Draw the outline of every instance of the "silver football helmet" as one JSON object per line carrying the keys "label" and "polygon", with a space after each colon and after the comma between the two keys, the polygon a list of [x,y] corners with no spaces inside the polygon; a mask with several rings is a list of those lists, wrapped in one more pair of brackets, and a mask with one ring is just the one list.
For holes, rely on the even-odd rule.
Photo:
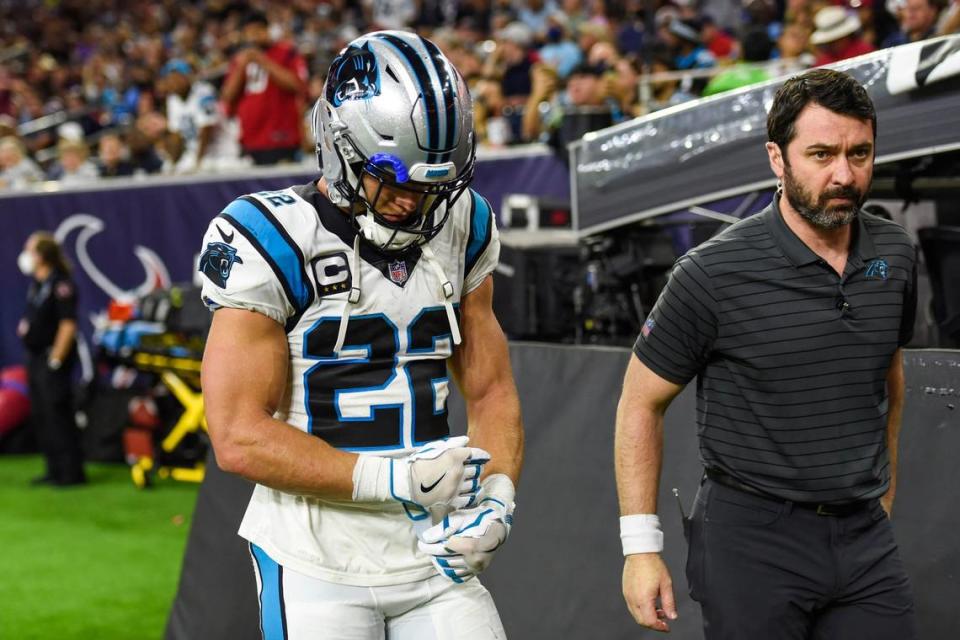
{"label": "silver football helmet", "polygon": [[[433,239],[447,220],[452,205],[472,181],[475,162],[475,144],[471,98],[467,86],[455,68],[433,43],[411,32],[383,31],[361,35],[340,52],[332,64],[322,94],[313,111],[313,125],[317,151],[331,202],[353,212],[352,218],[363,238],[384,252],[401,253]],[[414,213],[402,222],[391,222],[376,209],[384,184],[407,191],[419,202]],[[372,194],[363,185],[364,174],[377,181]]]}

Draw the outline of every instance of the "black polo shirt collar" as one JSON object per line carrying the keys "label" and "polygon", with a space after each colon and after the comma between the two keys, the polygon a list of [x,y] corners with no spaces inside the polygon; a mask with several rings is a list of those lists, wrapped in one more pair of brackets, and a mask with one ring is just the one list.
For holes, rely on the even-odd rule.
{"label": "black polo shirt collar", "polygon": [[[765,215],[765,220],[770,233],[788,259],[796,266],[803,266],[821,261],[820,257],[807,246],[787,225],[779,208],[780,193],[776,193]],[[863,213],[859,211],[854,223],[852,243],[853,247],[848,258],[848,266],[862,267],[865,262],[877,256],[877,250],[863,220]]]}

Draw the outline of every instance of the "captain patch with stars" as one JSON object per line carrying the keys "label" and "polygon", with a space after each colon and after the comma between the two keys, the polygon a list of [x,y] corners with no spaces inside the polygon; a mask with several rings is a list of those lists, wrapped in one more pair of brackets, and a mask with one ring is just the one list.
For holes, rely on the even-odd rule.
{"label": "captain patch with stars", "polygon": [[352,284],[351,275],[346,254],[342,251],[315,258],[311,264],[317,284],[317,295],[323,297],[343,292],[350,290]]}

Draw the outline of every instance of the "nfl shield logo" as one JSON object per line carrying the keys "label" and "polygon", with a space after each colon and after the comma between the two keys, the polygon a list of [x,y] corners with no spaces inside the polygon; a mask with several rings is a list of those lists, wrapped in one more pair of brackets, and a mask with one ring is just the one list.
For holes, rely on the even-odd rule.
{"label": "nfl shield logo", "polygon": [[401,260],[397,260],[389,264],[389,275],[392,282],[401,285],[407,280],[408,274],[405,262]]}

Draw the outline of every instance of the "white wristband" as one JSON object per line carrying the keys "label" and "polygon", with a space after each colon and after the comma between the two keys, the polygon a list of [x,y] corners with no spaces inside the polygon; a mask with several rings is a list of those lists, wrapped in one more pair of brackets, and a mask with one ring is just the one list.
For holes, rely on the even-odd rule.
{"label": "white wristband", "polygon": [[360,455],[355,465],[352,476],[353,480],[353,492],[352,499],[356,502],[382,502],[391,499],[391,460],[387,458],[373,455]]}
{"label": "white wristband", "polygon": [[661,530],[659,517],[653,514],[635,514],[620,517],[620,534],[624,556],[642,553],[662,553],[664,538]]}

